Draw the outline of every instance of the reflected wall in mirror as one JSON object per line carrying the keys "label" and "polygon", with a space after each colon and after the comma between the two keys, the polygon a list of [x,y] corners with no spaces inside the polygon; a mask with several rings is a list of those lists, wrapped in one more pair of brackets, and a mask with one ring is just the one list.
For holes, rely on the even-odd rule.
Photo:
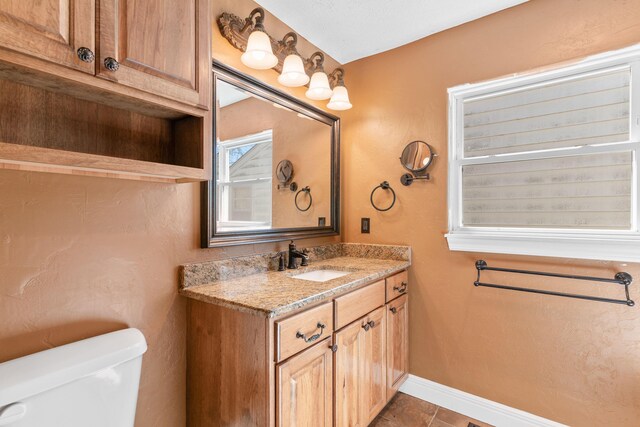
{"label": "reflected wall in mirror", "polygon": [[[337,118],[291,97],[221,64],[214,63],[214,155],[213,180],[205,185],[203,205],[203,246],[208,247],[225,245],[284,240],[294,238],[338,234],[338,172],[339,122]],[[299,204],[310,205],[308,209],[302,211],[296,207],[296,195]],[[291,175],[284,186],[282,180],[285,172]],[[297,194],[307,187],[308,193]]]}

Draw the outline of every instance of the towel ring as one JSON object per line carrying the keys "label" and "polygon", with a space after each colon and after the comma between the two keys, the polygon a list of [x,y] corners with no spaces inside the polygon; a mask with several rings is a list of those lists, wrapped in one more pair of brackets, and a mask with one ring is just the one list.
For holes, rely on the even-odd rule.
{"label": "towel ring", "polygon": [[[295,196],[294,202],[296,207],[299,211],[304,212],[309,210],[312,204],[312,197],[310,193],[310,188],[311,187],[307,186],[297,192]],[[309,203],[307,207],[303,209],[299,206],[298,201],[298,196],[303,192],[307,194],[309,198]]]}
{"label": "towel ring", "polygon": [[[387,181],[383,181],[381,184],[374,188],[372,192],[371,191],[370,201],[372,206],[377,210],[382,212],[390,210],[395,204],[396,200],[396,193]],[[377,189],[379,189],[380,188],[386,190],[390,190],[393,196],[393,200],[391,204],[391,205],[386,208],[380,208],[376,206],[373,200],[374,193],[375,193]]]}

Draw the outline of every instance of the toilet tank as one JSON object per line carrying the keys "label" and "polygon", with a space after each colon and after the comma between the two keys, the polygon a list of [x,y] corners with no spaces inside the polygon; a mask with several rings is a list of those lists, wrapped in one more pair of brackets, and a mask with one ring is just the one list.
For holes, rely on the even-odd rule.
{"label": "toilet tank", "polygon": [[130,328],[68,344],[0,364],[0,426],[23,427],[130,427],[134,424],[142,357],[147,348],[145,338],[139,330]]}

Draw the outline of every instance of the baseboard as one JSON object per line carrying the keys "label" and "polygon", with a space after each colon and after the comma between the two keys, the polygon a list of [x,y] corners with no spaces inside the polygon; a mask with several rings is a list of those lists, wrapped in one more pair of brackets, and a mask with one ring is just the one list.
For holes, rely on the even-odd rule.
{"label": "baseboard", "polygon": [[563,424],[559,423],[486,399],[419,377],[410,374],[404,384],[400,387],[400,391],[407,394],[443,407],[497,427],[567,427]]}

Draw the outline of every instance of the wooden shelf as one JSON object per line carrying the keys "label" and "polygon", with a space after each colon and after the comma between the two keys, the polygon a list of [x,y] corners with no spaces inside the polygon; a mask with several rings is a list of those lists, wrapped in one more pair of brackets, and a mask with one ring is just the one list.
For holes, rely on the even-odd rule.
{"label": "wooden shelf", "polygon": [[211,111],[200,111],[201,115],[192,115],[177,112],[169,117],[164,112],[159,116],[145,114],[43,89],[5,80],[0,80],[0,148],[0,169],[7,169],[175,183],[208,180],[211,168],[210,151],[211,141]]}
{"label": "wooden shelf", "polygon": [[120,158],[37,147],[0,142],[0,168],[29,171],[44,172],[78,175],[173,183],[202,181],[207,179],[206,173],[203,169]]}

